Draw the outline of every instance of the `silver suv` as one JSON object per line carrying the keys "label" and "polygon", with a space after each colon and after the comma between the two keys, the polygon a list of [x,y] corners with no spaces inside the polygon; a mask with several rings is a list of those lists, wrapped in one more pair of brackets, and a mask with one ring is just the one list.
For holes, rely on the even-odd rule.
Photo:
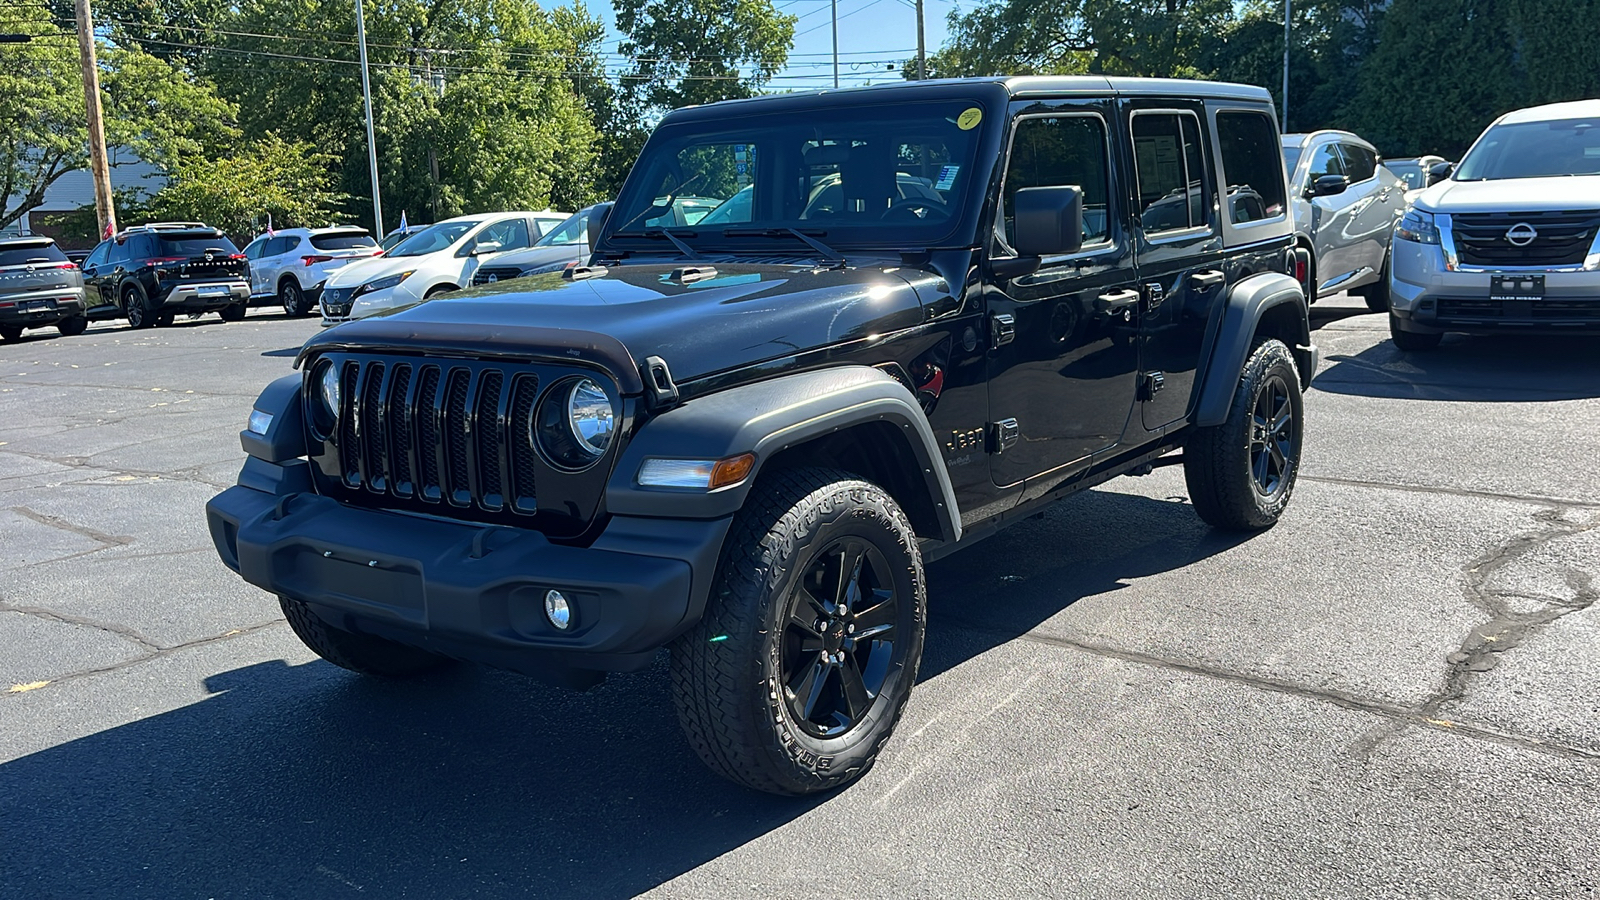
{"label": "silver suv", "polygon": [[1327,130],[1306,134],[1283,134],[1282,143],[1298,240],[1311,254],[1311,272],[1302,281],[1315,287],[1307,293],[1311,301],[1343,291],[1362,296],[1371,310],[1381,312],[1386,308],[1385,267],[1393,226],[1405,209],[1405,182],[1382,165],[1376,147],[1351,132]]}
{"label": "silver suv", "polygon": [[1600,333],[1600,99],[1535,107],[1508,113],[1490,125],[1447,178],[1421,193],[1396,227],[1389,289],[1391,334],[1396,347],[1404,351],[1434,349],[1445,332]]}
{"label": "silver suv", "polygon": [[7,341],[16,341],[26,329],[54,326],[64,335],[79,335],[86,329],[84,284],[80,270],[48,237],[0,237],[0,337]]}

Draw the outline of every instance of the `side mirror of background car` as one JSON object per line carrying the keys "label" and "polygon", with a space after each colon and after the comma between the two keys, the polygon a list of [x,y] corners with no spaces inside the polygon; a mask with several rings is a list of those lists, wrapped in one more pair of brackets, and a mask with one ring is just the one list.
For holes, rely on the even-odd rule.
{"label": "side mirror of background car", "polygon": [[1453,172],[1454,164],[1446,162],[1432,164],[1428,169],[1426,182],[1427,186],[1431,186],[1448,178]]}
{"label": "side mirror of background car", "polygon": [[1341,194],[1347,190],[1350,184],[1349,176],[1329,174],[1318,177],[1312,185],[1308,195],[1314,197],[1331,196]]}
{"label": "side mirror of background car", "polygon": [[471,255],[476,256],[480,256],[498,252],[502,249],[502,244],[498,242],[481,242],[474,246]]}

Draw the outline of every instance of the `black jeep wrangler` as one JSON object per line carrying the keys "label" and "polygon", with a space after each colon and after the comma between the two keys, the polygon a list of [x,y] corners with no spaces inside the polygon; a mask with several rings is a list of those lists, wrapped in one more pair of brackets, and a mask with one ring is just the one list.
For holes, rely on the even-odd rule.
{"label": "black jeep wrangler", "polygon": [[[792,795],[845,785],[868,769],[893,729],[916,679],[925,629],[925,564],[1106,479],[1181,461],[1197,513],[1221,529],[1264,529],[1282,514],[1295,484],[1302,438],[1302,391],[1317,365],[1295,261],[1277,129],[1265,90],[1226,84],[1078,77],[939,81],[737,101],[675,111],[655,131],[597,237],[592,265],[480,287],[326,331],[304,345],[296,374],[270,384],[251,412],[240,481],[208,504],[209,527],[225,564],[279,597],[294,631],[323,658],[362,673],[405,676],[460,657],[587,687],[609,671],[637,670],[668,646],[677,709],[690,741],[713,770],[753,788]],[[692,224],[673,224],[674,201],[686,195],[719,203]],[[1224,199],[1249,192],[1261,199],[1246,215]]]}

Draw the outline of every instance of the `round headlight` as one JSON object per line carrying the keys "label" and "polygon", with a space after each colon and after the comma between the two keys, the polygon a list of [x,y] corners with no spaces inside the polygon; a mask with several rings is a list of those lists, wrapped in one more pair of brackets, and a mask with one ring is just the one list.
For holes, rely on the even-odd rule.
{"label": "round headlight", "polygon": [[323,366],[319,380],[321,397],[327,414],[332,418],[336,419],[339,414],[340,404],[338,367],[330,362]]}
{"label": "round headlight", "polygon": [[567,410],[569,426],[579,448],[595,456],[603,454],[611,441],[615,426],[614,412],[610,399],[602,387],[588,379],[582,379],[573,385],[567,399]]}

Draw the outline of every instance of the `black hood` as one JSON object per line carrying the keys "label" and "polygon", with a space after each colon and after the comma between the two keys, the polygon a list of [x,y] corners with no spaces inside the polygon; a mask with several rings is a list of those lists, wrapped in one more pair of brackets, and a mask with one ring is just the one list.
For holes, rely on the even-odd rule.
{"label": "black hood", "polygon": [[579,358],[615,369],[627,359],[633,372],[616,372],[626,391],[638,383],[637,368],[647,356],[662,357],[679,381],[903,329],[923,322],[924,313],[915,291],[899,271],[881,268],[824,269],[785,265],[717,265],[715,276],[696,281],[672,279],[675,266],[637,264],[611,267],[604,276],[571,281],[558,274],[529,277],[458,292],[330,329],[307,343],[302,356],[324,349],[370,347],[413,352],[436,350],[447,354]]}

